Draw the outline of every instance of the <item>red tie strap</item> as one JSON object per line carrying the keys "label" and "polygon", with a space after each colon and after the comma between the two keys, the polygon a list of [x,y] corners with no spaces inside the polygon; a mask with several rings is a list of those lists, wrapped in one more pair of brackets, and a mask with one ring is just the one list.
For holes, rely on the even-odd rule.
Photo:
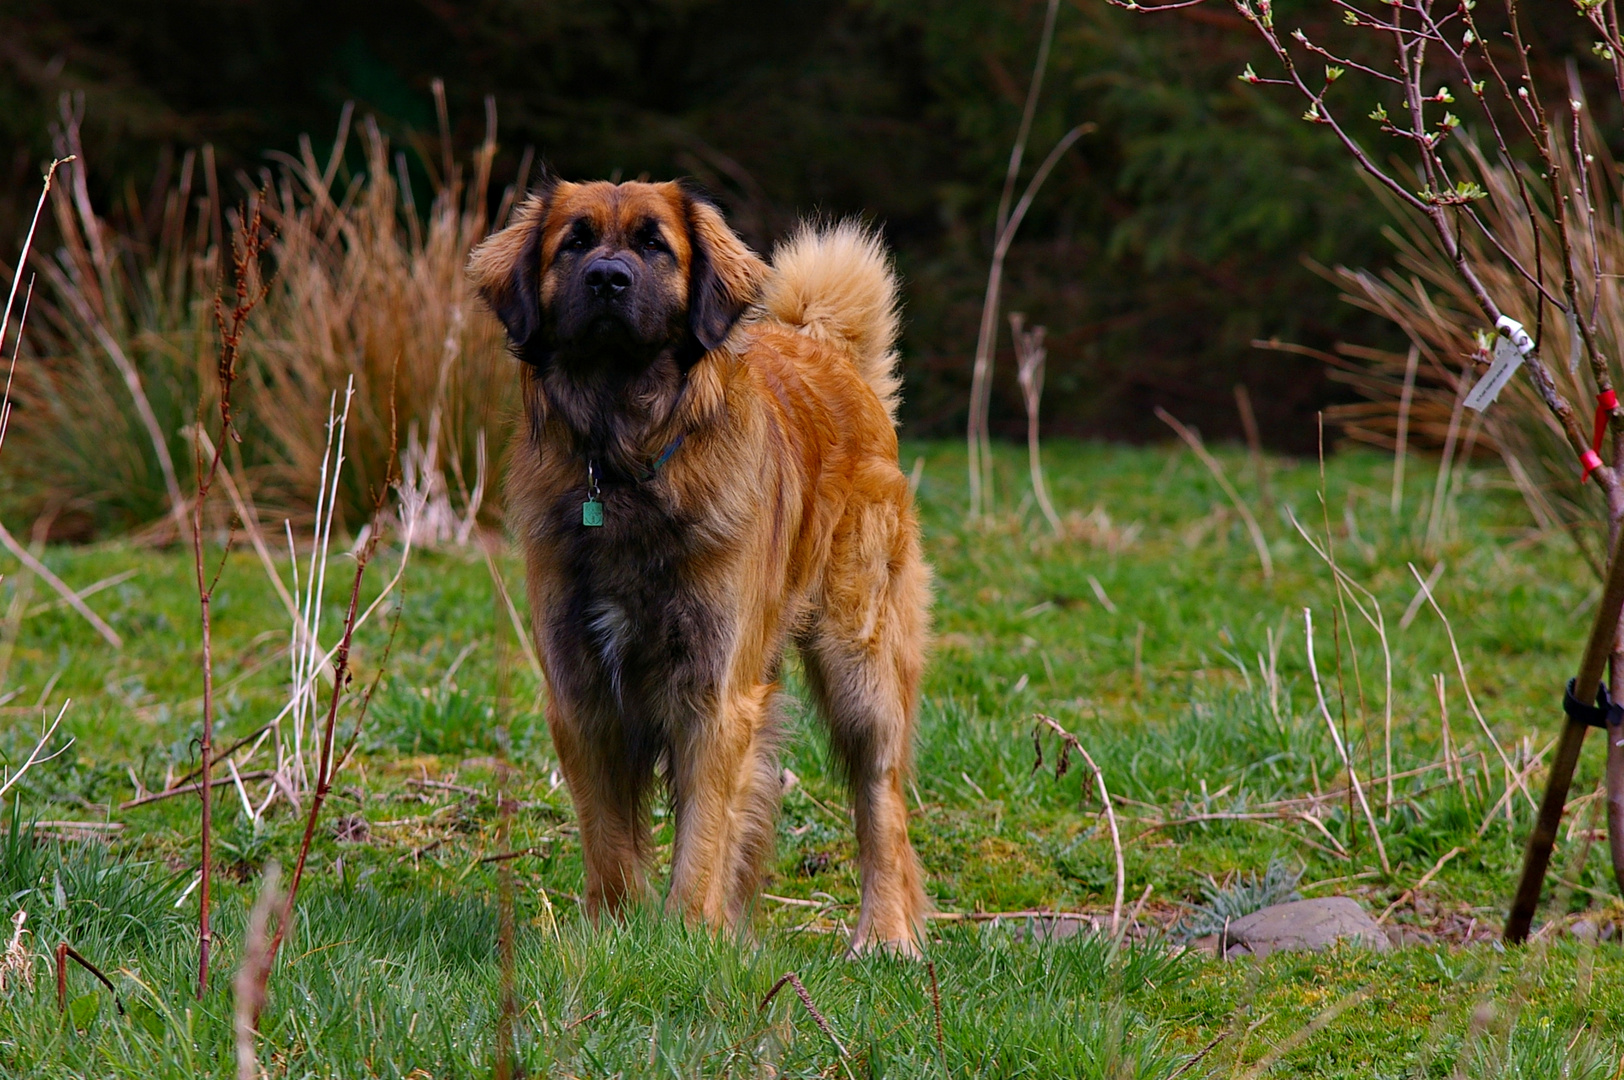
{"label": "red tie strap", "polygon": [[1607,389],[1598,394],[1594,422],[1592,447],[1581,455],[1582,472],[1581,483],[1585,482],[1593,471],[1603,464],[1600,453],[1608,421],[1612,412],[1618,405],[1618,398],[1614,389]]}

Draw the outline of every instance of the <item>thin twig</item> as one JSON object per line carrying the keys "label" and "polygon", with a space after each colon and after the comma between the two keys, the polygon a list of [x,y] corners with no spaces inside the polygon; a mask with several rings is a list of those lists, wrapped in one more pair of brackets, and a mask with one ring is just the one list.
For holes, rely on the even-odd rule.
{"label": "thin twig", "polygon": [[67,698],[55,718],[44,731],[27,758],[19,769],[4,778],[0,785],[0,800],[34,765],[50,760],[64,752],[72,744],[73,740],[53,754],[42,757],[40,755],[57,729],[72,700]]}
{"label": "thin twig", "polygon": [[[202,783],[199,781],[149,793],[119,804],[119,810],[124,811],[162,801],[182,795],[196,793],[202,790]],[[275,770],[266,769],[240,774],[240,778],[245,782],[272,778]],[[231,776],[210,777],[210,787],[219,787],[234,784]]]}
{"label": "thin twig", "polygon": [[[1135,837],[1136,841],[1160,829],[1181,827],[1185,825],[1224,821],[1249,822],[1281,830],[1300,841],[1337,858],[1347,860],[1350,856],[1346,849],[1319,819],[1310,814],[1278,811],[1271,813],[1207,813],[1153,823]],[[1281,828],[1276,821],[1293,819],[1308,823],[1320,831],[1334,847],[1329,849],[1308,838],[1299,836]]]}
{"label": "thin twig", "polygon": [[201,802],[199,916],[199,952],[196,997],[201,1001],[207,989],[212,941],[211,916],[212,852],[212,793],[213,737],[215,713],[213,670],[212,605],[215,589],[225,565],[224,553],[211,578],[206,573],[203,535],[205,507],[221,465],[223,446],[237,437],[232,414],[232,390],[237,378],[240,347],[251,314],[266,294],[265,286],[258,281],[264,242],[260,199],[256,199],[232,238],[234,302],[228,317],[222,297],[215,295],[214,313],[220,344],[215,371],[218,388],[219,437],[205,469],[201,447],[195,448],[196,492],[191,507],[190,529],[195,583],[199,602],[203,694],[199,765]]}
{"label": "thin twig", "polygon": [[1212,1039],[1199,1051],[1176,1070],[1168,1076],[1168,1080],[1175,1080],[1186,1073],[1198,1064],[1227,1037],[1230,1032],[1226,1029],[1222,1031]]}
{"label": "thin twig", "polygon": [[[77,591],[76,595],[82,600],[131,579],[141,573],[141,569],[133,568],[100,579]],[[34,606],[23,612],[23,618],[32,618],[64,605],[67,601],[59,599]]]}
{"label": "thin twig", "polygon": [[1418,896],[1448,862],[1465,851],[1464,847],[1456,846],[1440,858],[1417,882],[1414,886],[1407,890],[1388,906],[1376,920],[1378,924],[1385,922],[1392,912],[1406,901]]}
{"label": "thin twig", "polygon": [[927,913],[926,919],[930,921],[947,922],[995,922],[1042,919],[1057,921],[1066,920],[1085,922],[1097,927],[1097,918],[1090,913],[1039,908],[988,912],[944,912],[938,911]]}
{"label": "thin twig", "polygon": [[986,417],[990,400],[992,352],[995,341],[1004,262],[1015,235],[1036,194],[1060,159],[1078,139],[1097,127],[1092,121],[1074,127],[1063,136],[1039,167],[999,235],[995,245],[982,312],[982,324],[972,378],[972,412],[970,432],[971,519],[991,510],[992,459]]}
{"label": "thin twig", "polygon": [[927,963],[927,970],[929,975],[935,1026],[935,1033],[939,1064],[944,1078],[950,1077],[946,1060],[940,991],[934,961],[930,959]]}
{"label": "thin twig", "polygon": [[[1507,783],[1498,799],[1484,818],[1477,831],[1478,838],[1484,836],[1502,809],[1514,797],[1517,785],[1522,785],[1543,762],[1544,756],[1557,743],[1554,739],[1538,754],[1518,776],[1516,784]],[[1508,821],[1510,816],[1508,811]]]}
{"label": "thin twig", "polygon": [[[1332,569],[1339,591],[1339,599],[1344,592],[1353,600],[1356,609],[1376,633],[1382,648],[1384,663],[1384,754],[1386,774],[1386,799],[1384,806],[1390,809],[1393,799],[1392,730],[1393,710],[1392,659],[1389,641],[1385,628],[1385,619],[1380,602],[1370,590],[1343,571],[1331,554],[1327,526],[1327,545],[1322,549],[1292,513],[1288,511],[1292,524],[1310,547]],[[1363,595],[1365,602],[1352,595],[1353,589]]]}
{"label": "thin twig", "polygon": [[72,959],[102,983],[113,997],[118,1014],[125,1015],[125,1008],[112,982],[96,965],[86,958],[67,942],[63,942],[58,945],[56,952],[56,971],[59,1012],[66,1012],[66,959]]}
{"label": "thin twig", "polygon": [[1237,383],[1234,390],[1237,405],[1258,485],[1260,504],[1266,514],[1269,510],[1272,502],[1268,480],[1268,467],[1263,450],[1260,431],[1253,408],[1249,391],[1245,383]]}
{"label": "thin twig", "polygon": [[1427,601],[1443,623],[1457,667],[1457,672],[1470,708],[1481,729],[1494,747],[1510,775],[1514,777],[1531,807],[1537,806],[1536,801],[1508,757],[1503,747],[1490,728],[1478,707],[1470,688],[1463,662],[1449,619],[1442,611],[1431,590],[1412,563],[1408,567],[1425,594]]}
{"label": "thin twig", "polygon": [[[1077,751],[1084,759],[1093,773],[1103,805],[1109,828],[1115,860],[1115,891],[1111,920],[1111,931],[1113,942],[1119,942],[1122,929],[1122,914],[1125,897],[1125,859],[1115,810],[1102,772],[1077,737],[1068,731],[1053,718],[1043,714],[1034,714],[1034,720],[1040,725],[1046,727],[1061,738],[1063,746]],[[1063,767],[1057,766],[1057,774],[1064,772]],[[1063,749],[1061,761],[1065,761]]]}
{"label": "thin twig", "polygon": [[10,531],[0,524],[0,542],[21,562],[30,570],[46,582],[61,598],[87,621],[107,643],[116,649],[122,649],[122,639],[112,628],[86,605],[80,595],[57,576],[42,562],[17,541]]}
{"label": "thin twig", "polygon": [[1428,594],[1436,585],[1446,568],[1446,562],[1440,559],[1434,566],[1406,608],[1399,622],[1400,631],[1407,630],[1426,602]]}
{"label": "thin twig", "polygon": [[61,165],[78,160],[71,154],[53,160],[47,168],[42,183],[42,189],[19,255],[4,310],[0,315],[0,355],[3,355],[6,334],[19,287],[43,209],[49,195],[56,172]]}
{"label": "thin twig", "polygon": [[[548,849],[541,847],[530,847],[482,857],[477,861],[481,864],[503,863],[520,858],[533,855],[545,855]],[[509,805],[504,801],[503,806]]]}
{"label": "thin twig", "polygon": [[414,777],[407,780],[407,785],[459,793],[481,798],[485,797],[486,792],[482,789],[441,781]]}
{"label": "thin twig", "polygon": [[790,970],[778,979],[764,997],[758,1011],[764,1011],[785,984],[791,985],[818,1027],[835,1047],[841,1059],[847,1059],[849,1055],[827,1020],[819,1010],[796,972]]}
{"label": "thin twig", "polygon": [[1279,1061],[1331,1023],[1345,1011],[1363,1002],[1373,991],[1374,985],[1366,985],[1346,995],[1283,1040],[1262,1057],[1245,1075],[1245,1080],[1253,1080],[1266,1074]]}
{"label": "thin twig", "polygon": [[1002,274],[1003,256],[997,249],[1007,227],[1013,198],[1042,87],[1058,14],[1059,0],[1048,0],[1042,32],[1022,116],[1012,148],[995,218],[995,251],[990,269],[982,321],[979,329],[970,396],[970,413],[967,436],[972,520],[982,512],[982,473],[990,475],[991,463],[983,460],[990,452],[989,434],[986,430],[987,408],[982,399],[990,400],[990,380],[993,345],[996,339],[997,295]]}
{"label": "thin twig", "polygon": [[[236,751],[270,731],[270,725],[265,725],[239,739],[223,751],[218,751],[215,755],[215,760],[221,760],[231,757]],[[194,769],[171,785],[170,788],[193,781],[201,773],[201,769]],[[252,753],[244,760],[243,764],[252,759]]]}
{"label": "thin twig", "polygon": [[1304,607],[1306,648],[1312,678],[1320,711],[1330,730],[1335,747],[1348,773],[1349,779],[1371,829],[1384,873],[1391,875],[1391,865],[1376,820],[1357,776],[1356,769],[1327,706],[1317,669],[1313,641],[1312,616],[1310,609]]}
{"label": "thin twig", "polygon": [[1273,579],[1273,565],[1267,542],[1256,519],[1226,475],[1221,465],[1206,449],[1198,435],[1175,418],[1163,408],[1156,406],[1155,415],[1174,430],[1210,471],[1245,523],[1261,563],[1265,579]]}
{"label": "thin twig", "polygon": [[[351,679],[349,663],[354,631],[365,615],[360,613],[360,594],[366,571],[380,543],[387,494],[398,484],[396,416],[391,407],[387,473],[375,493],[372,519],[366,539],[354,552],[355,568],[341,636],[333,655],[334,681],[322,730],[317,767],[317,783],[313,793],[295,866],[275,934],[272,938],[264,977],[268,981],[271,965],[292,922],[297,895],[321,810],[330,791],[334,774],[349,757],[334,763],[338,709]],[[362,701],[357,720],[357,730],[378,683],[376,678]],[[406,556],[403,552],[401,568],[384,591],[385,596],[404,571]],[[382,595],[366,609],[369,614],[382,599]],[[409,526],[405,552],[410,551]],[[395,394],[392,386],[389,401],[394,402]]]}
{"label": "thin twig", "polygon": [[545,684],[545,676],[535,647],[533,635],[528,632],[495,559],[495,548],[498,542],[494,537],[489,539],[481,538],[480,546],[487,568],[500,599],[509,618],[512,628],[534,676],[539,684]]}

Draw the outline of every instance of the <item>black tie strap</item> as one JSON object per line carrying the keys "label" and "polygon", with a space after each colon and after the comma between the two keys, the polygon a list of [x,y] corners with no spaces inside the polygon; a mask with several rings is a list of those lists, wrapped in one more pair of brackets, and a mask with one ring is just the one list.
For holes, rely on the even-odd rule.
{"label": "black tie strap", "polygon": [[1563,710],[1570,719],[1597,728],[1617,727],[1624,719],[1624,707],[1612,700],[1606,683],[1598,685],[1595,704],[1591,705],[1583,703],[1575,697],[1575,680],[1570,679],[1566,685],[1563,701]]}

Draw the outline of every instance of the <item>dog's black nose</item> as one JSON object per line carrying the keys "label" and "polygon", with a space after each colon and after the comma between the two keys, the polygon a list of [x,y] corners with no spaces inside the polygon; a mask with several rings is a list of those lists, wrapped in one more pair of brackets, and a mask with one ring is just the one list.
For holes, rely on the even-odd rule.
{"label": "dog's black nose", "polygon": [[629,287],[632,281],[629,269],[621,260],[605,257],[594,260],[586,269],[585,281],[590,291],[599,298],[606,299],[617,297]]}

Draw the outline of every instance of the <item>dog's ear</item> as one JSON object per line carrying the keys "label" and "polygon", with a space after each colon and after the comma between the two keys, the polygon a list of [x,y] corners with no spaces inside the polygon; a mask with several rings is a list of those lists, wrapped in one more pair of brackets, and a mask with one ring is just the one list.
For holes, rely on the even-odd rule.
{"label": "dog's ear", "polygon": [[746,308],[757,300],[768,270],[764,262],[732,231],[713,202],[692,187],[685,185],[690,251],[689,284],[689,324],[695,350],[694,361],[721,345]]}
{"label": "dog's ear", "polygon": [[514,212],[511,223],[479,244],[470,255],[468,273],[478,293],[504,326],[515,354],[526,360],[532,355],[532,340],[541,326],[542,316],[539,291],[541,242],[550,199],[557,182],[547,178],[542,185],[532,191]]}

